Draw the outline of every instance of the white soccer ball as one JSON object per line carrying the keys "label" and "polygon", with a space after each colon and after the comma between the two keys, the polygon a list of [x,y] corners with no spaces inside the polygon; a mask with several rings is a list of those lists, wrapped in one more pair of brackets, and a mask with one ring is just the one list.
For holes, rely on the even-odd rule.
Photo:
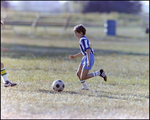
{"label": "white soccer ball", "polygon": [[52,85],[53,90],[60,92],[63,91],[63,90],[65,86],[64,82],[62,80],[58,79],[59,80],[55,80]]}

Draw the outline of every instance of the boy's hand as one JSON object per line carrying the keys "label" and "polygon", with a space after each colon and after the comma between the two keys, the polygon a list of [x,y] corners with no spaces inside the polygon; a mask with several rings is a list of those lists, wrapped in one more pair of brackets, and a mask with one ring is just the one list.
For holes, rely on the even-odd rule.
{"label": "boy's hand", "polygon": [[90,63],[88,61],[87,63],[87,67],[90,67]]}
{"label": "boy's hand", "polygon": [[70,60],[75,57],[72,55],[70,55],[69,58]]}

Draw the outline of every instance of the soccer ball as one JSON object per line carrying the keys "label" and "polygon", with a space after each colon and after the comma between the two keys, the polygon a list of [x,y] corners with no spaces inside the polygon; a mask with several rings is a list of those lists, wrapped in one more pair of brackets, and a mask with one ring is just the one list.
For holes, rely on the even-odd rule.
{"label": "soccer ball", "polygon": [[52,85],[53,90],[60,92],[64,89],[65,85],[63,81],[61,80],[55,80]]}

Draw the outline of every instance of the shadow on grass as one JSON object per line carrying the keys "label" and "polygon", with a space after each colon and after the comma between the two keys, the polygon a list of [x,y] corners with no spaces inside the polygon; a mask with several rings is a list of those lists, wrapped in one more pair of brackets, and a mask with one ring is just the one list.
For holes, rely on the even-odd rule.
{"label": "shadow on grass", "polygon": [[[47,47],[43,46],[25,45],[19,44],[4,44],[1,46],[6,47],[10,50],[7,52],[2,52],[2,55],[0,56],[4,56],[12,58],[29,58],[31,59],[44,57],[56,57],[60,56],[63,57],[67,56],[67,57],[71,54],[75,54],[79,52],[80,50],[79,48],[75,48],[61,47],[55,47],[51,46]],[[149,54],[145,53],[128,52],[120,51],[111,50],[95,49],[95,55],[101,55],[105,56],[113,54],[122,55],[130,55],[145,56],[149,56]]]}
{"label": "shadow on grass", "polygon": [[[44,90],[40,89],[36,92],[40,92],[54,94],[71,94],[84,95],[85,97],[85,95],[89,97],[98,97],[102,98],[102,97],[110,99],[114,99],[125,100],[129,100],[130,98],[128,97],[135,97],[137,98],[133,98],[137,101],[142,101],[142,99],[140,99],[141,97],[144,98],[149,99],[149,96],[136,95],[128,94],[118,94],[107,92],[101,91],[97,91],[95,92],[100,92],[100,95],[96,94],[92,94],[92,96],[89,92],[91,91],[83,91],[80,92],[68,91],[56,92],[58,91]],[[84,93],[86,92],[86,94]]]}
{"label": "shadow on grass", "polygon": [[38,92],[48,93],[53,94],[57,94],[61,93],[62,95],[62,93],[69,94],[80,94],[82,93],[71,91],[64,91],[60,92],[49,90],[45,90],[39,89]]}
{"label": "shadow on grass", "polygon": [[127,93],[117,94],[109,92],[101,91],[95,91],[95,93],[99,93],[98,92],[102,95],[87,95],[90,97],[104,97],[112,99],[117,99],[128,100],[130,96],[131,97],[137,97],[133,99],[136,99],[136,101],[143,101],[140,99],[139,98],[149,99],[149,95],[146,96],[140,95],[129,94]]}
{"label": "shadow on grass", "polygon": [[[32,91],[33,92],[34,92],[50,94],[59,94],[63,95],[67,94],[74,95],[79,95],[91,97],[105,98],[110,99],[126,100],[133,99],[136,101],[142,101],[144,99],[149,99],[149,95],[146,96],[133,94],[126,93],[118,94],[109,92],[101,91],[94,91],[94,94],[93,92],[89,90],[90,91],[83,91],[83,90],[79,92],[71,91],[65,91],[65,90],[61,92],[53,91],[55,90],[48,90],[40,89]],[[20,90],[18,91],[25,92],[26,92],[26,90]],[[97,94],[98,93],[100,94]]]}

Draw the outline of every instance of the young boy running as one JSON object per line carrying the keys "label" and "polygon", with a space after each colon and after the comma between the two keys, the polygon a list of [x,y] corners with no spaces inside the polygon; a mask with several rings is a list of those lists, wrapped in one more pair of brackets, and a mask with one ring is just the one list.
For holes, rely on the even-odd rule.
{"label": "young boy running", "polygon": [[85,81],[86,80],[93,77],[97,76],[101,76],[104,80],[105,81],[107,81],[107,77],[103,69],[101,69],[95,72],[91,73],[89,73],[89,69],[90,71],[91,69],[94,64],[94,49],[93,49],[91,44],[90,42],[85,35],[86,33],[86,27],[85,29],[84,25],[80,24],[74,27],[74,32],[75,38],[76,36],[78,40],[79,38],[79,45],[81,52],[78,53],[74,55],[70,55],[69,57],[70,61],[73,57],[74,58],[78,57],[83,56],[83,57],[80,64],[79,65],[77,72],[77,77],[78,75],[79,80],[83,86],[82,90],[89,90],[89,89]]}
{"label": "young boy running", "polygon": [[[15,83],[13,83],[8,80],[7,74],[3,63],[1,61],[1,76],[3,80],[4,84],[4,87],[13,86],[18,85]],[[7,50],[9,49],[1,47],[1,50],[5,52],[9,51]],[[1,28],[4,24],[1,20]]]}

